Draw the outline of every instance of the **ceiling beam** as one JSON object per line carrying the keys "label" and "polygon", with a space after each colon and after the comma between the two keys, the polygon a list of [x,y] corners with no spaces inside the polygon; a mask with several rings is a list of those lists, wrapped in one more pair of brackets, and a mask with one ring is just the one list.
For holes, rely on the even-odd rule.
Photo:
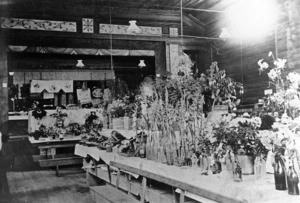
{"label": "ceiling beam", "polygon": [[183,16],[183,20],[184,24],[188,25],[190,27],[194,27],[197,32],[200,36],[203,35],[205,30],[204,31],[203,23],[198,20],[191,15],[190,14],[188,15],[184,14]]}
{"label": "ceiling beam", "polygon": [[[128,35],[119,35],[99,34],[72,33],[56,32],[39,31],[19,30],[6,30],[2,29],[0,33],[4,40],[6,40],[8,44],[13,45],[36,46],[42,46],[38,44],[42,44],[45,46],[64,47],[69,44],[71,45],[74,44],[74,41],[82,41],[79,46],[72,47],[74,48],[99,48],[97,45],[103,40],[109,42],[112,38],[114,44],[118,41],[123,41],[122,44],[126,45],[126,41],[140,41],[140,43],[147,42],[163,42],[176,44],[180,44],[181,40],[180,36],[176,37],[171,37],[167,35],[159,36]],[[183,37],[182,42],[187,45],[192,44],[196,46],[202,46],[208,43],[209,39],[205,39],[194,37]]]}

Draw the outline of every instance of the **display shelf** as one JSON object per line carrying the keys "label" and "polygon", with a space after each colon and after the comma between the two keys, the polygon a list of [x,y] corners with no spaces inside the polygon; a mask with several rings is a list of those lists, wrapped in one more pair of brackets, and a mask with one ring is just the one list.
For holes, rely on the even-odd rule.
{"label": "display shelf", "polygon": [[[147,187],[144,193],[142,192],[141,185],[141,177],[144,177],[148,180],[154,180],[156,181],[174,188],[178,188],[183,191],[181,195],[182,196],[191,198],[198,202],[242,202],[257,203],[269,201],[277,202],[278,199],[284,200],[284,202],[294,203],[299,202],[300,198],[297,196],[288,195],[287,191],[281,191],[275,190],[275,186],[273,174],[267,174],[264,179],[257,180],[255,175],[243,175],[243,182],[236,182],[231,178],[225,178],[217,174],[201,175],[201,171],[200,168],[187,166],[179,167],[158,163],[151,160],[143,159],[136,157],[124,157],[113,152],[109,153],[103,150],[100,150],[96,148],[78,145],[74,148],[80,147],[80,151],[86,150],[87,152],[83,157],[91,151],[97,159],[94,160],[103,161],[111,167],[120,171],[119,181],[115,180],[117,178],[115,175],[111,175],[110,184],[117,185],[117,181],[120,189],[128,191],[139,196],[145,194],[145,200],[147,200],[149,192],[145,192],[152,188]],[[130,190],[128,184],[132,188],[136,184],[126,183],[126,173],[139,176],[136,193]],[[97,179],[109,180],[109,175],[102,176],[98,169],[93,173],[87,172],[87,174]],[[121,173],[125,170],[125,174]]]}
{"label": "display shelf", "polygon": [[9,121],[16,120],[28,120],[28,115],[9,115],[8,119]]}
{"label": "display shelf", "polygon": [[[96,168],[95,167],[91,168],[85,168],[86,171],[88,176],[92,176],[92,179],[98,178],[105,181],[108,184],[116,187],[118,184],[118,188],[124,191],[128,194],[137,198],[141,196],[142,194],[142,182],[140,178],[136,179],[125,173],[121,172],[118,179],[118,177],[117,173],[112,173],[111,175],[111,179],[109,178],[109,174],[107,170],[104,170],[100,168]],[[154,203],[175,203],[175,199],[174,196],[170,190],[166,190],[166,188],[151,187],[147,187],[144,193],[144,197],[147,202]],[[91,185],[90,181],[88,184]]]}

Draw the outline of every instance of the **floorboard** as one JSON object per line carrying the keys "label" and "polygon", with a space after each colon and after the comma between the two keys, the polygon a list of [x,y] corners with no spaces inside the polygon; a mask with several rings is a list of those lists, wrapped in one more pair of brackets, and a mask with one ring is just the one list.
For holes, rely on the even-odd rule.
{"label": "floorboard", "polygon": [[11,196],[11,198],[0,201],[0,202],[15,203],[81,203],[94,203],[91,197],[90,192],[85,180],[85,175],[80,168],[69,168],[65,169],[65,168],[60,171],[60,177],[55,176],[55,171],[53,170],[32,171],[20,172],[7,172],[8,183]]}

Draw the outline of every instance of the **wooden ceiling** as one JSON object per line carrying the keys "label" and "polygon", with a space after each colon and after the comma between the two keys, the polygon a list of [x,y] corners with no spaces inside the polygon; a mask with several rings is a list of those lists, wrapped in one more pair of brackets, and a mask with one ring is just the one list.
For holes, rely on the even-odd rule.
{"label": "wooden ceiling", "polygon": [[137,0],[50,0],[2,0],[0,4],[2,12],[2,17],[28,18],[33,19],[63,20],[80,22],[81,18],[93,18],[96,23],[107,23],[128,25],[128,20],[137,20],[137,25],[144,26],[158,26],[163,27],[163,33],[168,33],[168,27],[175,27],[179,28],[179,34],[181,33],[180,29],[183,24],[183,34],[194,36],[219,37],[221,27],[226,26],[226,22],[224,22],[224,13],[221,12],[239,0]]}

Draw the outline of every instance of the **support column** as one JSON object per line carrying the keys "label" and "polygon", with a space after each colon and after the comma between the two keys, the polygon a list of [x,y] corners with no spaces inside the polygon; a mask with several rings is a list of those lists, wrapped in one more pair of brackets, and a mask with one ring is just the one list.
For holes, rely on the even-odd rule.
{"label": "support column", "polygon": [[7,51],[6,47],[7,47],[5,42],[3,39],[3,33],[0,33],[0,43],[0,110],[0,131],[1,129],[2,133],[7,134],[8,132],[8,126],[7,128],[8,120],[8,113],[9,109],[8,100],[8,74],[7,55]]}
{"label": "support column", "polygon": [[166,53],[165,48],[166,50],[165,43],[156,43],[155,50],[155,60],[156,74],[158,74],[163,75],[166,71]]}
{"label": "support column", "polygon": [[299,32],[300,26],[300,20],[299,22],[300,13],[298,9],[300,5],[300,2],[297,0],[290,0],[285,3],[285,4],[288,14],[288,18],[289,20],[287,28],[287,57],[288,67],[291,69],[297,68],[297,70],[300,66],[300,61],[299,63],[300,57],[299,51],[300,49],[300,40],[299,42],[300,36],[300,30]]}

